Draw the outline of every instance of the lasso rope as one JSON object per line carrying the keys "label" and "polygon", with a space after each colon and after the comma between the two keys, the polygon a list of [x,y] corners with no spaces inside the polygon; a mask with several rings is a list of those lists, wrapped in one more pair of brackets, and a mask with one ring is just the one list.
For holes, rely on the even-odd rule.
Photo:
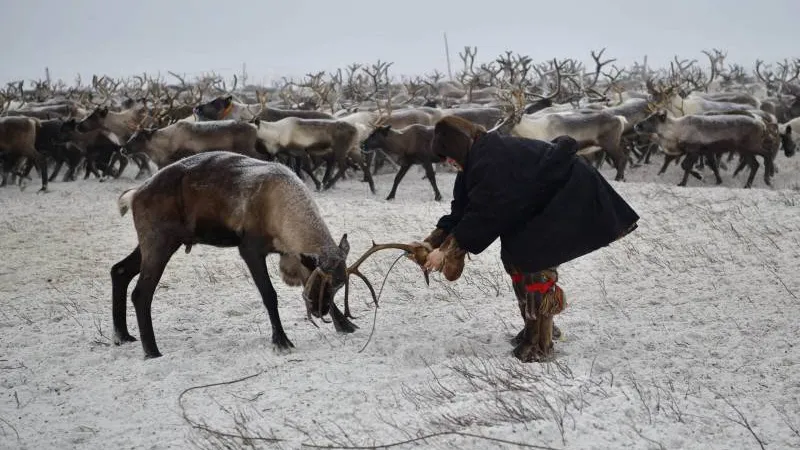
{"label": "lasso rope", "polygon": [[389,268],[386,273],[382,282],[378,293],[376,297],[375,305],[375,309],[373,317],[373,321],[370,333],[367,340],[362,347],[357,353],[362,353],[370,342],[375,330],[376,318],[379,305],[378,301],[380,298],[384,287],[390,273],[395,264],[403,257],[408,253],[406,251],[398,256]]}

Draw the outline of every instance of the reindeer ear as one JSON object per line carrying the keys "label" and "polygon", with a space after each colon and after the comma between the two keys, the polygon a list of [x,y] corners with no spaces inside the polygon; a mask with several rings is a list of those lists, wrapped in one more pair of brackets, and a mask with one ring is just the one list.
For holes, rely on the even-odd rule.
{"label": "reindeer ear", "polygon": [[302,264],[309,270],[313,272],[319,265],[319,257],[317,254],[307,253],[300,253],[300,259]]}
{"label": "reindeer ear", "polygon": [[109,111],[107,106],[106,108],[104,105],[98,112],[101,117],[106,117]]}
{"label": "reindeer ear", "polygon": [[349,253],[350,247],[347,237],[347,233],[344,233],[340,241],[339,246],[340,250],[344,253],[345,257]]}
{"label": "reindeer ear", "polygon": [[387,134],[390,129],[391,129],[391,125],[385,125],[381,127],[380,126],[380,130],[383,134]]}
{"label": "reindeer ear", "polygon": [[226,107],[232,103],[232,95],[229,95],[223,98]]}
{"label": "reindeer ear", "polygon": [[255,125],[258,128],[260,125],[260,121],[261,121],[259,117],[255,117],[255,118],[251,120],[251,123]]}
{"label": "reindeer ear", "polygon": [[792,133],[792,129],[791,125],[787,125],[784,132],[785,134],[790,135]]}

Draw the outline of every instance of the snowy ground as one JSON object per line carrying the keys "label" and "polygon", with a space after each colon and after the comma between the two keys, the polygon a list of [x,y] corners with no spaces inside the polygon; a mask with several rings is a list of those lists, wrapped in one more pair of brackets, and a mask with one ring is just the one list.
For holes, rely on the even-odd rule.
{"label": "snowy ground", "polygon": [[[744,173],[734,180],[724,171],[722,187],[691,179],[687,188],[674,187],[681,175],[675,166],[658,178],[659,157],[649,166],[628,169],[627,183],[612,183],[642,217],[638,230],[618,243],[562,266],[560,274],[570,305],[556,320],[566,335],[556,344],[557,360],[546,364],[522,364],[512,357],[509,340],[521,326],[516,304],[499,260],[499,242],[470,260],[460,281],[448,284],[437,273],[428,288],[414,265],[401,259],[386,282],[371,339],[374,310],[361,283],[353,293],[358,332],[339,336],[329,323],[315,329],[306,319],[299,290],[276,281],[284,327],[297,348],[285,355],[271,349],[269,321],[256,289],[236,251],[196,246],[189,255],[176,252],[155,295],[153,318],[162,358],[144,361],[140,342],[115,347],[111,344],[110,267],[136,246],[131,216],[119,217],[115,204],[119,192],[138,183],[128,176],[109,182],[52,183],[49,195],[36,195],[36,181],[22,192],[15,188],[0,189],[0,449],[107,449],[218,448],[299,448],[310,445],[341,447],[380,445],[444,433],[395,448],[520,448],[488,438],[558,449],[682,448],[687,449],[790,448],[800,447],[800,320],[800,158],[779,157],[774,188],[765,187],[760,173],[753,189],[743,191]],[[394,202],[383,201],[394,175],[378,175],[379,195],[369,195],[366,185],[349,178],[316,198],[336,239],[348,231],[353,261],[371,242],[412,241],[424,237],[448,207],[454,175],[443,173],[437,177],[446,200],[437,204],[419,169],[409,172]],[[385,252],[364,265],[365,271],[377,286],[398,252]],[[229,441],[225,434],[273,438],[281,441]],[[132,334],[139,337],[131,305],[127,310]],[[250,377],[232,384],[192,388]]]}

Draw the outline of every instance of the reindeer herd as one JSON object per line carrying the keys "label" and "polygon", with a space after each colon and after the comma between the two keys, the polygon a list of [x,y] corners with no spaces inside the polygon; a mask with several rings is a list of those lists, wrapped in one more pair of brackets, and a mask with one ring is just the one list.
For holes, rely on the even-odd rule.
{"label": "reindeer herd", "polygon": [[438,201],[442,198],[435,176],[440,159],[429,151],[433,125],[444,116],[457,115],[494,131],[534,139],[548,140],[567,134],[581,143],[581,155],[600,165],[607,161],[616,169],[615,180],[624,181],[626,168],[649,162],[653,154],[663,153],[662,174],[672,162],[682,161],[683,185],[707,165],[721,184],[720,168],[738,156],[734,175],[746,167],[751,169],[744,187],[751,186],[762,159],[766,185],[777,170],[775,160],[781,149],[788,158],[796,151],[794,130],[800,128],[800,58],[771,64],[756,60],[752,74],[737,64],[725,64],[726,54],[720,50],[704,51],[709,64],[675,58],[667,68],[652,70],[645,61],[620,69],[613,59],[602,60],[605,50],[591,52],[594,68],[572,59],[556,59],[536,64],[529,57],[506,52],[488,63],[476,64],[477,48],[467,46],[460,55],[464,68],[448,81],[440,72],[398,80],[388,74],[392,63],[354,64],[336,72],[309,74],[302,80],[283,80],[270,87],[247,85],[247,74],[233,75],[233,84],[213,73],[188,82],[184,76],[169,72],[175,83],[145,74],[118,80],[96,75],[87,86],[78,78],[73,86],[48,80],[10,83],[0,93],[0,162],[3,184],[29,181],[35,168],[44,191],[66,165],[63,181],[75,180],[80,170],[101,180],[120,176],[131,161],[138,169],[135,179],[145,178],[172,163],[198,153],[223,149],[257,159],[283,162],[302,178],[309,177],[317,189],[326,190],[358,171],[375,194],[374,173],[388,162],[398,168],[388,199],[396,197],[398,186],[412,165],[421,165]]}

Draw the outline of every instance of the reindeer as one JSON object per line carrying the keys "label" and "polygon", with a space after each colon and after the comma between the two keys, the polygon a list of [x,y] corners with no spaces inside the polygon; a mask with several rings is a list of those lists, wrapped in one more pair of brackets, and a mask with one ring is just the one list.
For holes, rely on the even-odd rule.
{"label": "reindeer", "polygon": [[[340,117],[336,119],[355,125],[358,131],[358,135],[357,142],[362,143],[377,127],[388,125],[396,129],[404,128],[416,124],[428,126],[432,125],[442,116],[443,111],[433,108],[412,108],[414,109],[390,110],[387,112],[379,111],[366,111],[356,112]],[[386,160],[386,157],[374,159],[375,167],[372,173],[376,173]],[[366,156],[366,167],[371,167],[373,163],[373,157],[377,154],[374,152],[369,152]],[[367,175],[365,172],[363,181],[367,182]]]}
{"label": "reindeer", "polygon": [[333,119],[332,115],[320,111],[298,110],[287,110],[268,107],[264,106],[260,112],[255,112],[250,109],[248,105],[233,101],[232,95],[217,97],[206,103],[199,105],[194,108],[194,114],[201,120],[223,120],[228,119],[249,121],[257,117],[262,121],[273,122],[289,117],[295,117],[307,119]]}
{"label": "reindeer", "polygon": [[431,146],[433,135],[433,126],[429,126],[414,124],[396,131],[391,125],[380,126],[371,133],[362,144],[363,151],[367,151],[382,148],[397,157],[401,166],[395,177],[392,188],[386,200],[394,199],[398,185],[413,164],[421,164],[434,191],[436,201],[440,201],[442,197],[436,183],[433,163],[443,162],[443,159],[433,154]]}
{"label": "reindeer", "polygon": [[697,97],[717,102],[731,103],[748,105],[753,109],[757,109],[761,107],[761,101],[751,94],[744,92],[720,92],[712,93],[692,92],[687,98]]}
{"label": "reindeer", "polygon": [[329,190],[348,168],[347,159],[349,157],[356,161],[364,172],[370,187],[371,193],[375,193],[374,182],[361,154],[358,145],[358,131],[355,126],[341,120],[329,119],[305,119],[294,117],[288,117],[275,122],[268,122],[262,121],[257,118],[253,119],[259,137],[266,146],[266,152],[274,156],[281,152],[286,152],[306,159],[310,155],[322,155],[331,153],[338,166],[338,172],[330,179],[330,165],[323,178],[322,184],[315,178],[312,171],[307,170],[318,189],[322,186],[323,190]]}
{"label": "reindeer", "polygon": [[442,109],[440,118],[445,116],[452,115],[460,117],[482,126],[488,130],[497,124],[501,120],[506,116],[502,109],[489,107],[478,107],[476,108],[455,108],[443,110]]}
{"label": "reindeer", "polygon": [[[86,165],[84,179],[88,178],[90,174],[95,175],[101,182],[114,173],[111,166],[113,156],[120,153],[121,147],[117,142],[116,137],[101,129],[84,132],[78,131],[76,119],[69,119],[61,124],[60,131],[61,139],[65,141],[68,151],[73,150],[83,157]],[[74,179],[74,166],[70,165],[69,170],[64,179]],[[54,175],[60,169],[60,165],[55,168]]]}
{"label": "reindeer", "polygon": [[333,302],[334,295],[347,281],[346,259],[350,247],[345,233],[337,246],[309,190],[293,172],[282,164],[259,160],[231,152],[212,151],[191,156],[165,167],[138,187],[124,191],[118,200],[121,216],[131,209],[139,242],[132,253],[111,268],[114,341],[116,345],[136,340],[128,331],[126,321],[126,296],[128,285],[135,276],[140,275],[131,295],[137,318],[143,349],[147,359],[162,356],[156,344],[151,315],[153,294],[171,256],[183,245],[188,253],[194,245],[200,244],[226,248],[237,247],[260,293],[272,326],[272,342],[280,351],[295,347],[285,333],[279,316],[277,296],[264,259],[273,252],[280,255],[280,276],[288,286],[302,286],[308,318],[330,314],[338,332],[352,333],[356,329]]}
{"label": "reindeer", "polygon": [[[119,112],[109,111],[108,107],[104,106],[95,108],[91,113],[77,124],[77,132],[89,132],[95,130],[105,130],[116,136],[115,142],[120,145],[128,141],[137,130],[148,125],[149,114],[143,104]],[[143,155],[135,154],[130,157],[138,164],[139,171],[135,177],[137,180],[152,174],[148,161]],[[116,176],[121,175],[127,164],[127,159],[122,159]]]}
{"label": "reindeer", "polygon": [[555,113],[539,117],[526,116],[519,111],[513,112],[507,117],[503,119],[495,126],[494,130],[525,138],[550,141],[559,136],[566,135],[571,137],[577,141],[581,147],[581,155],[586,156],[594,151],[601,150],[605,151],[613,160],[617,171],[615,181],[623,181],[625,168],[628,156],[620,142],[623,132],[627,124],[625,117],[608,113],[604,111],[587,110],[578,112]]}
{"label": "reindeer", "polygon": [[719,174],[715,155],[726,152],[733,149],[751,160],[751,170],[745,188],[751,187],[758,165],[753,166],[754,156],[759,155],[765,158],[765,183],[769,184],[769,176],[773,173],[772,150],[769,146],[770,138],[767,133],[767,127],[762,119],[741,114],[701,115],[692,115],[676,118],[670,117],[667,111],[661,110],[652,114],[646,119],[636,124],[634,128],[638,133],[656,134],[666,155],[687,155],[682,164],[685,174],[678,186],[685,186],[694,164],[701,155],[708,155],[718,184],[722,182]]}
{"label": "reindeer", "polygon": [[172,163],[192,154],[217,150],[225,150],[263,159],[269,152],[267,146],[259,137],[259,129],[252,124],[231,120],[223,121],[199,122],[177,122],[169,126],[159,129],[145,128],[135,132],[125,144],[122,153],[127,154],[145,154],[161,169]]}
{"label": "reindeer", "polygon": [[[7,173],[17,167],[20,162],[26,158],[33,161],[42,178],[42,186],[38,192],[46,192],[48,183],[47,170],[47,162],[44,155],[36,149],[36,143],[37,135],[41,129],[41,122],[35,117],[0,117],[0,156],[4,162],[4,172],[1,186],[5,186],[7,182]],[[20,185],[23,179],[20,178]]]}
{"label": "reindeer", "polygon": [[656,108],[663,108],[673,117],[678,117],[698,114],[711,111],[739,111],[752,109],[753,105],[746,103],[737,103],[725,101],[716,101],[697,96],[689,96],[683,97],[677,92],[678,86],[673,84],[673,85],[666,86],[662,83],[658,86],[650,80],[646,80],[647,91],[652,95],[652,102]]}

